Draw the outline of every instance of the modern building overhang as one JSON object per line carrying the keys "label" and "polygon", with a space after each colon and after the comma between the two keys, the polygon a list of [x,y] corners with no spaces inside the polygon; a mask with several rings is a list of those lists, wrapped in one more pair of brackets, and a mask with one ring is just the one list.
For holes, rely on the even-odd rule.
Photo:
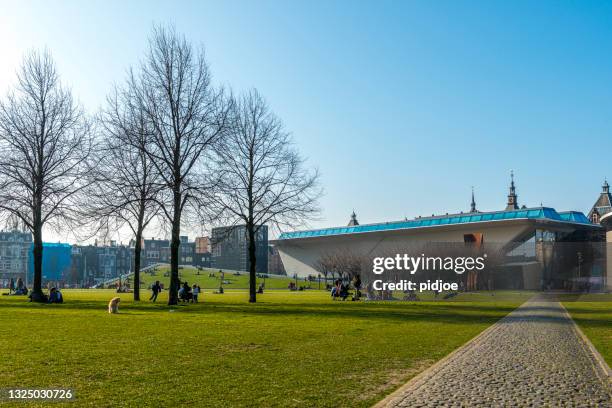
{"label": "modern building overhang", "polygon": [[605,214],[600,220],[601,225],[609,231],[612,230],[612,212],[608,212],[610,213]]}
{"label": "modern building overhang", "polygon": [[454,229],[453,227],[464,227],[468,225],[489,226],[499,226],[518,223],[531,223],[535,226],[564,229],[598,229],[602,227],[592,223],[583,213],[575,211],[559,212],[552,208],[546,207],[536,207],[523,209],[489,212],[483,212],[465,213],[418,218],[411,220],[341,227],[317,229],[282,233],[276,242],[280,244],[287,241],[359,234],[370,234],[374,233],[414,231],[436,229]]}

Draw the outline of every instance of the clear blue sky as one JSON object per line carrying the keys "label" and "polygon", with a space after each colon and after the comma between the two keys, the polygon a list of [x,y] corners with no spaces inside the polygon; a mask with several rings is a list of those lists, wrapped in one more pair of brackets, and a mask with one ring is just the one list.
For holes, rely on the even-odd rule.
{"label": "clear blue sky", "polygon": [[146,49],[146,39],[153,23],[172,23],[195,43],[204,43],[215,80],[238,91],[257,86],[284,122],[311,165],[320,167],[326,195],[322,200],[323,218],[312,226],[345,225],[353,208],[362,223],[469,210],[470,187],[474,185],[479,210],[501,210],[505,204],[510,168],[515,170],[519,204],[588,211],[598,194],[604,177],[612,177],[612,2],[524,1],[416,1],[392,2],[330,1],[161,2],[75,1],[31,2],[0,1],[0,92],[4,94],[24,51],[30,48],[48,46],[54,54],[65,83],[69,84],[88,110],[97,110],[113,82],[121,82],[127,67],[136,63]]}

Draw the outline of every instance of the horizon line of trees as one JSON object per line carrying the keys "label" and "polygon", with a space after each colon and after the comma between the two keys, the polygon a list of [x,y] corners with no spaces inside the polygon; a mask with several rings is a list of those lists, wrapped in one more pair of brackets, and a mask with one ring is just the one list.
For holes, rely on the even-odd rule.
{"label": "horizon line of trees", "polygon": [[125,81],[109,91],[104,108],[95,115],[88,115],[73,97],[71,90],[62,85],[50,51],[29,51],[17,75],[17,84],[0,103],[0,217],[17,217],[33,235],[34,278],[31,301],[46,301],[42,289],[42,235],[44,227],[60,230],[114,231],[128,227],[134,238],[134,300],[140,300],[141,241],[145,230],[155,222],[170,232],[170,270],[169,305],[178,304],[179,277],[178,273],[181,227],[193,223],[245,225],[249,262],[249,302],[256,302],[256,264],[255,237],[261,226],[296,227],[317,216],[320,195],[319,174],[316,169],[308,169],[279,117],[275,115],[259,92],[255,88],[236,96],[224,88],[213,86],[203,47],[196,48],[173,27],[155,26],[149,39],[147,52],[139,66],[129,68]]}

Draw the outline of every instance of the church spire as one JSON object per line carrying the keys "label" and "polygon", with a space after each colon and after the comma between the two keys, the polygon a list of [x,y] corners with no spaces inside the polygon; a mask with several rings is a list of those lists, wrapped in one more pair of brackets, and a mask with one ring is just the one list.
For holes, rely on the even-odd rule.
{"label": "church spire", "polygon": [[515,210],[519,208],[518,206],[517,199],[518,197],[516,193],[516,190],[514,182],[514,175],[512,169],[511,172],[511,182],[509,192],[507,205],[506,210]]}
{"label": "church spire", "polygon": [[473,213],[477,212],[475,200],[474,193],[474,188],[472,185],[472,195],[471,199],[470,212]]}
{"label": "church spire", "polygon": [[605,193],[609,193],[609,185],[607,181],[607,178],[606,180],[605,178],[604,183],[602,186],[602,192]]}

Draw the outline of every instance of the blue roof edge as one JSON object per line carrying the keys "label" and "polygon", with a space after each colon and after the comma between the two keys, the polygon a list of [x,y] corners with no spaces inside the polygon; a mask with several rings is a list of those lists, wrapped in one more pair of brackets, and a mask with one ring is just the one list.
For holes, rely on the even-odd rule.
{"label": "blue roof edge", "polygon": [[537,207],[522,209],[490,212],[464,213],[431,217],[418,218],[411,220],[342,227],[337,227],[281,233],[278,240],[315,237],[370,232],[385,231],[458,224],[518,219],[540,219],[589,225],[594,225],[583,213],[576,211],[567,211],[559,213],[553,208],[547,207]]}

